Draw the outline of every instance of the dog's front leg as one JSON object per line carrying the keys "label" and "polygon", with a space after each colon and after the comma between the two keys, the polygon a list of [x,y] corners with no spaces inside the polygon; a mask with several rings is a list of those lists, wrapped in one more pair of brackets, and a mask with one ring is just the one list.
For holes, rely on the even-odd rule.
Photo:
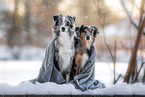
{"label": "dog's front leg", "polygon": [[59,51],[55,50],[54,62],[55,66],[59,72],[61,69],[59,63],[59,57],[58,52]]}
{"label": "dog's front leg", "polygon": [[69,81],[69,78],[70,74],[69,72],[67,75],[66,73],[66,83],[70,82]]}
{"label": "dog's front leg", "polygon": [[76,54],[75,59],[76,68],[76,72],[75,77],[79,72],[80,74],[79,70],[80,65],[81,67],[82,55],[83,54]]}
{"label": "dog's front leg", "polygon": [[66,83],[68,83],[70,79],[70,74],[71,76],[70,72],[71,74],[72,64],[73,66],[73,61],[74,57],[71,57],[70,60],[70,64],[68,68],[67,67],[66,79]]}
{"label": "dog's front leg", "polygon": [[59,57],[59,62],[58,60],[59,64],[58,62],[60,68],[60,72],[63,72],[62,63],[62,59],[63,58]]}

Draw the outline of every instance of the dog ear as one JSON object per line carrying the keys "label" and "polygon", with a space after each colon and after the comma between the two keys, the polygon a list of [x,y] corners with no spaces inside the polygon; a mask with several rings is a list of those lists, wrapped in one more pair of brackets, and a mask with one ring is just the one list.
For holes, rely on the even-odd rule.
{"label": "dog ear", "polygon": [[56,21],[59,17],[59,15],[55,15],[57,16],[53,16],[53,20]]}
{"label": "dog ear", "polygon": [[72,18],[74,22],[76,18],[74,17],[72,17]]}
{"label": "dog ear", "polygon": [[81,31],[84,27],[84,25],[81,25],[80,29]]}
{"label": "dog ear", "polygon": [[84,25],[79,26],[81,27],[75,27],[75,31],[77,35],[77,37],[80,37],[82,29],[84,28]]}
{"label": "dog ear", "polygon": [[80,37],[80,27],[75,27],[75,30],[77,37]]}
{"label": "dog ear", "polygon": [[94,31],[93,34],[93,35],[95,38],[98,33],[99,35],[99,32],[96,26],[91,26]]}
{"label": "dog ear", "polygon": [[73,22],[73,24],[76,18],[73,16],[67,15],[69,19],[70,18]]}
{"label": "dog ear", "polygon": [[53,16],[53,20],[55,21],[60,17],[62,17],[62,14],[58,15]]}
{"label": "dog ear", "polygon": [[80,28],[79,27],[75,27],[75,31],[78,32]]}

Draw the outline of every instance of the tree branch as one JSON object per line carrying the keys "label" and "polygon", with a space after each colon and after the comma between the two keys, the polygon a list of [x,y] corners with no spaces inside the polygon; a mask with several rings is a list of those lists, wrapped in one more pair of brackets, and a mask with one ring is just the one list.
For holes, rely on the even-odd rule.
{"label": "tree branch", "polygon": [[[129,18],[131,23],[132,23],[137,30],[139,28],[134,22],[132,19],[132,17],[130,13],[127,8],[124,0],[121,0],[121,3],[124,9],[127,14],[128,18]],[[145,32],[142,33],[145,35]]]}
{"label": "tree branch", "polygon": [[121,75],[120,73],[118,77],[115,81],[114,84],[116,84],[116,83],[119,79],[121,76]]}
{"label": "tree branch", "polygon": [[137,73],[137,74],[133,82],[134,83],[137,81],[139,74],[142,68],[145,63],[145,62],[143,62],[138,72]]}
{"label": "tree branch", "polygon": [[[109,46],[107,43],[106,38],[104,31],[105,19],[105,13],[100,9],[99,4],[99,0],[98,2],[98,6],[95,1],[94,1],[98,10],[98,12],[99,22],[103,30],[103,33],[105,45],[106,46],[108,50],[110,55],[111,55],[111,58],[113,62],[114,66],[114,72],[113,70],[114,74],[114,85],[116,83],[121,76],[120,74],[119,77],[117,79],[116,81],[115,74],[117,72],[115,72],[116,58],[116,41],[115,39],[114,52],[114,57]],[[101,20],[102,18],[102,22],[101,24]],[[102,17],[101,18],[101,16],[102,16]]]}
{"label": "tree branch", "polygon": [[138,33],[135,43],[132,54],[131,55],[131,56],[128,67],[124,80],[124,82],[130,83],[129,82],[129,81],[131,74],[133,68],[136,62],[137,52],[139,46],[139,42],[140,42],[143,31],[145,27],[145,17],[143,17],[143,19],[141,23],[140,22],[141,25],[138,30]]}
{"label": "tree branch", "polygon": [[[95,1],[96,0],[94,0],[94,4],[95,3],[98,10],[98,12],[99,22],[103,30],[103,35],[105,44],[108,50],[110,55],[111,55],[111,58],[114,64],[114,58],[110,48],[106,41],[106,37],[104,32],[105,18],[105,13],[100,9],[99,4],[99,0],[98,2],[98,6]],[[101,22],[101,14],[104,16],[102,16],[103,20],[102,24]],[[100,15],[100,11],[101,13]]]}

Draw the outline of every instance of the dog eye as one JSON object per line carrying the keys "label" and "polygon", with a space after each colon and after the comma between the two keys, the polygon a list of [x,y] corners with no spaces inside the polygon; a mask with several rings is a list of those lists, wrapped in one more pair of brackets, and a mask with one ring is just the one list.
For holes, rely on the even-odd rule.
{"label": "dog eye", "polygon": [[70,24],[71,23],[67,21],[66,23],[66,27],[67,26],[71,28],[74,26]]}
{"label": "dog eye", "polygon": [[88,32],[84,31],[83,30],[83,34],[86,34]]}
{"label": "dog eye", "polygon": [[68,21],[66,24],[68,27],[70,25]]}
{"label": "dog eye", "polygon": [[95,32],[91,30],[90,33],[94,34],[93,33]]}
{"label": "dog eye", "polygon": [[85,35],[88,33],[84,31],[83,32],[82,30],[82,34]]}

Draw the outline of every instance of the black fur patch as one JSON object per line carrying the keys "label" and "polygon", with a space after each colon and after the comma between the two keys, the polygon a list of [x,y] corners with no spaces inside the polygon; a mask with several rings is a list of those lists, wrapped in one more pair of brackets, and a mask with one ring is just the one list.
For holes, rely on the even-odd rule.
{"label": "black fur patch", "polygon": [[74,29],[73,31],[74,27],[73,29],[74,25],[75,17],[67,15],[66,17],[65,15],[65,20],[62,19],[64,19],[62,15],[63,14],[59,15],[53,16],[54,22],[55,23],[53,27],[53,31],[55,35],[55,37],[58,37],[59,36],[62,25],[66,28],[67,28],[67,33],[68,33],[70,37],[74,34]]}
{"label": "black fur patch", "polygon": [[93,32],[92,32],[94,36],[95,38],[98,33],[99,35],[99,33],[98,29],[94,26],[91,26],[91,28]]}
{"label": "black fur patch", "polygon": [[58,15],[53,16],[53,20],[55,21],[59,19],[58,18],[62,17],[62,14]]}
{"label": "black fur patch", "polygon": [[[80,27],[75,27],[75,31],[78,37],[82,34],[80,33],[88,33],[88,32],[92,34],[94,35],[92,36],[96,37],[97,33],[98,35],[99,33],[98,29],[94,26],[89,26],[83,25]],[[91,28],[91,32],[90,30]]]}
{"label": "black fur patch", "polygon": [[[75,17],[67,15],[68,16],[62,16],[62,14],[54,16],[53,16],[54,24],[53,28],[53,32],[55,36],[54,37],[56,38],[55,45],[55,51],[54,62],[55,66],[59,72],[60,70],[62,74],[62,75],[64,78],[65,80],[66,78],[66,74],[69,75],[70,75],[70,73],[71,69],[70,69],[72,65],[71,65],[74,57],[75,56],[71,55],[71,59],[70,60],[71,64],[66,68],[63,70],[62,67],[63,62],[67,60],[62,59],[62,57],[63,56],[59,55],[59,53],[61,49],[59,48],[65,46],[65,43],[62,43],[58,40],[62,37],[58,37],[61,35],[59,34],[63,35],[63,33],[67,33],[70,37],[69,37],[68,41],[74,41],[72,40],[74,36],[74,28],[73,24],[74,26]],[[70,43],[72,44],[70,48],[71,48],[72,51],[74,51],[74,47],[73,44],[75,43]],[[66,18],[65,19],[65,20],[62,19]]]}

